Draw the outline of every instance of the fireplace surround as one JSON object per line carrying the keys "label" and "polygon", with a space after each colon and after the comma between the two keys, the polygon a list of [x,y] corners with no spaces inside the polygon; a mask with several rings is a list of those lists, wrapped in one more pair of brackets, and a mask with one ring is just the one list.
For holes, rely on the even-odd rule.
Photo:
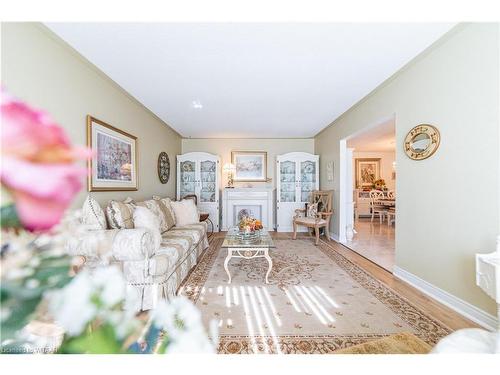
{"label": "fireplace surround", "polygon": [[222,209],[222,230],[227,231],[228,229],[237,225],[241,216],[245,214],[260,220],[265,230],[271,231],[275,229],[274,212],[275,189],[266,187],[260,188],[227,188],[223,190]]}

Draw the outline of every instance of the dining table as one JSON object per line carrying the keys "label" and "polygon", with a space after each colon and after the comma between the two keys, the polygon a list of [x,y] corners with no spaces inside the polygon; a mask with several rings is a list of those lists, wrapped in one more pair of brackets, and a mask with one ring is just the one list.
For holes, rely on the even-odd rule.
{"label": "dining table", "polygon": [[380,198],[376,200],[377,203],[388,207],[395,207],[396,203],[396,200],[393,198]]}

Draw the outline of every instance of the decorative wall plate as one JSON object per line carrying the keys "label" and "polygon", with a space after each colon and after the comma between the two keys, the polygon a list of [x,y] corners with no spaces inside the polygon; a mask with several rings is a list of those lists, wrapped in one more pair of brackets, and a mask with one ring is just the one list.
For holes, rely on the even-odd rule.
{"label": "decorative wall plate", "polygon": [[439,146],[440,142],[440,134],[437,128],[428,124],[420,124],[410,130],[405,138],[404,147],[405,152],[408,157],[414,160],[423,160],[433,155]]}
{"label": "decorative wall plate", "polygon": [[169,158],[166,152],[162,152],[159,154],[158,161],[158,166],[157,164],[158,174],[159,178],[162,184],[166,184],[168,182],[170,174],[170,165]]}

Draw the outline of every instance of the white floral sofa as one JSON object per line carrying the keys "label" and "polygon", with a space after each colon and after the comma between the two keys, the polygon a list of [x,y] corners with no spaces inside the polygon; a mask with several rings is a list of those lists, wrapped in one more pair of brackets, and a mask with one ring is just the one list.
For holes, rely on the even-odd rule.
{"label": "white floral sofa", "polygon": [[[110,201],[106,209],[106,216],[95,200],[88,196],[85,202],[80,217],[80,231],[67,243],[67,250],[71,255],[83,257],[86,267],[99,267],[114,263],[120,264],[128,283],[128,291],[138,310],[148,310],[154,308],[159,299],[167,299],[175,295],[180,285],[208,247],[207,226],[205,221],[177,227],[175,217],[170,205],[170,199],[157,197],[143,202],[135,202],[129,198],[123,202]],[[158,217],[161,229],[161,241],[158,249],[155,244],[152,233],[147,228],[134,228],[133,215],[136,206],[145,206]]]}

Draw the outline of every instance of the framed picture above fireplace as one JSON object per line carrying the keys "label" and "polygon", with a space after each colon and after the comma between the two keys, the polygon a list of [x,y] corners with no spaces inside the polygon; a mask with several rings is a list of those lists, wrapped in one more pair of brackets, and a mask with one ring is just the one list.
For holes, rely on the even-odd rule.
{"label": "framed picture above fireplace", "polygon": [[233,179],[234,181],[247,182],[267,182],[267,152],[263,151],[231,151],[231,162],[235,167],[235,171]]}

